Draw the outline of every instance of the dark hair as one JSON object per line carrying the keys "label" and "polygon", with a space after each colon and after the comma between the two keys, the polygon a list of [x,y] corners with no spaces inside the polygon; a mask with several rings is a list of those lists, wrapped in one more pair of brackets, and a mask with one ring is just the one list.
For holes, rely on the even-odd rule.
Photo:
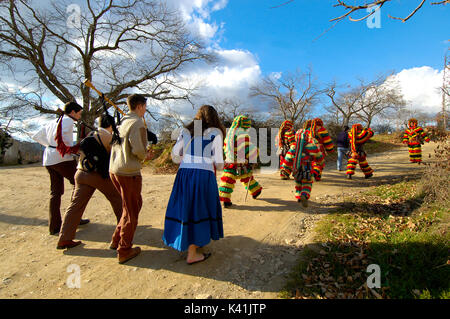
{"label": "dark hair", "polygon": [[113,122],[114,122],[114,118],[110,115],[108,114],[101,114],[99,118],[99,126],[102,128],[106,128],[111,127]]}
{"label": "dark hair", "polygon": [[133,94],[127,97],[127,104],[130,110],[135,110],[139,103],[140,104],[145,104],[147,100],[143,95],[139,94]]}
{"label": "dark hair", "polygon": [[223,137],[224,139],[226,135],[226,130],[221,122],[218,114],[214,107],[207,105],[203,105],[198,111],[192,122],[185,127],[188,129],[191,135],[194,136],[194,120],[202,120],[202,132],[209,128],[217,128],[222,131]]}
{"label": "dark hair", "polygon": [[350,130],[349,129],[349,127],[348,126],[344,126],[344,131]]}
{"label": "dark hair", "polygon": [[77,113],[82,110],[82,108],[77,102],[73,101],[66,103],[64,107],[64,112],[65,114],[69,114],[73,111],[75,111]]}

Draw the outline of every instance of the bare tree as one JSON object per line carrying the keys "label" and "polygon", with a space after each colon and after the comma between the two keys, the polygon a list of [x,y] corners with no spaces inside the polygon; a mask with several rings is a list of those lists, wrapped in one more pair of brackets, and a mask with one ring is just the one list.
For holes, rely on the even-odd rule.
{"label": "bare tree", "polygon": [[[340,94],[336,97],[336,90],[338,87],[335,82],[330,85],[328,90],[327,95],[331,100],[332,105],[328,108],[329,112],[339,112],[342,119],[342,126],[348,126],[351,118],[361,111],[363,106],[359,103],[360,99],[364,96],[365,91],[363,87],[357,88],[353,88],[346,92]],[[339,114],[335,117],[339,118]]]}
{"label": "bare tree", "polygon": [[360,104],[361,110],[356,114],[358,118],[365,122],[367,127],[369,128],[374,118],[379,116],[386,117],[390,115],[390,111],[394,111],[406,105],[405,101],[398,85],[395,81],[388,80],[381,84],[379,83],[381,79],[377,81],[373,82],[362,98],[357,102]]}
{"label": "bare tree", "polygon": [[230,126],[236,116],[243,115],[249,116],[254,114],[257,112],[255,109],[239,99],[240,98],[226,98],[222,99],[217,99],[213,100],[212,104],[216,109],[222,121],[225,126]]}
{"label": "bare tree", "polygon": [[359,85],[355,87],[349,87],[348,90],[336,95],[336,91],[338,86],[335,82],[329,85],[327,95],[330,99],[332,104],[327,110],[332,113],[339,112],[339,115],[335,115],[335,118],[342,118],[342,126],[348,126],[351,120],[355,116],[362,120],[369,126],[376,115],[381,115],[391,109],[405,105],[399,88],[390,80],[388,85],[386,82],[387,76],[380,76],[368,83],[361,79],[359,81]]}
{"label": "bare tree", "polygon": [[250,88],[250,96],[255,97],[260,97],[272,103],[274,109],[273,116],[282,118],[285,120],[289,120],[295,123],[302,123],[311,113],[318,100],[319,96],[325,92],[316,85],[317,80],[313,76],[311,69],[305,72],[298,70],[294,73],[289,73],[278,78],[271,76],[266,77],[257,85]]}
{"label": "bare tree", "polygon": [[53,97],[63,103],[81,98],[84,111],[83,119],[90,124],[101,111],[101,105],[98,97],[91,97],[89,88],[82,85],[84,79],[89,79],[116,104],[125,104],[126,96],[133,91],[140,91],[147,97],[161,101],[166,100],[187,100],[195,87],[177,81],[178,72],[187,65],[199,60],[208,60],[212,57],[205,53],[203,46],[187,32],[177,13],[168,9],[161,1],[145,0],[86,0],[84,10],[79,17],[68,17],[66,13],[70,3],[62,1],[47,3],[44,7],[41,2],[30,0],[11,0],[0,2],[0,61],[12,77],[15,73],[24,75],[15,79],[17,84],[9,96],[11,100],[4,112],[20,110],[27,106],[43,113],[55,113]]}

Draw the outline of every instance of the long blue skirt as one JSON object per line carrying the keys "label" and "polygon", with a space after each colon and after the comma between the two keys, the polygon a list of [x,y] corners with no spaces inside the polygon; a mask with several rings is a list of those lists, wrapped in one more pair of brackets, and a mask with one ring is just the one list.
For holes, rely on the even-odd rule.
{"label": "long blue skirt", "polygon": [[200,169],[182,168],[178,170],[166,212],[163,239],[165,244],[179,251],[186,251],[191,244],[202,247],[208,244],[212,239],[217,240],[223,237],[222,207],[220,203],[217,182],[215,176],[211,171]]}

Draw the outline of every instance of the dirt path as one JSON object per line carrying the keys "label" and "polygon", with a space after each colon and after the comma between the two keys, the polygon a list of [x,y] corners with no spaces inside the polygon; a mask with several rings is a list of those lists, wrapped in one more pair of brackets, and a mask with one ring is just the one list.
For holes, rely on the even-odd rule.
{"label": "dirt path", "polygon": [[[0,169],[0,298],[277,298],[277,292],[282,288],[302,246],[311,242],[311,228],[317,220],[331,209],[343,193],[354,193],[418,171],[423,167],[408,162],[407,148],[401,149],[369,157],[368,161],[375,171],[373,179],[365,180],[359,168],[352,181],[345,180],[344,172],[336,172],[334,162],[327,165],[323,181],[314,184],[309,208],[304,209],[293,198],[293,181],[281,181],[276,174],[255,174],[256,178],[264,188],[261,197],[254,201],[250,195],[245,203],[245,191],[241,185],[237,185],[233,194],[234,207],[223,211],[225,238],[210,244],[204,249],[213,253],[212,257],[203,263],[190,266],[185,264],[184,255],[163,245],[162,239],[165,212],[175,175],[152,175],[144,170],[143,196],[144,202],[134,243],[143,249],[141,255],[124,265],[119,265],[114,251],[108,249],[109,241],[114,229],[114,217],[109,204],[102,194],[96,192],[83,217],[91,219],[91,224],[80,226],[76,237],[85,244],[64,252],[56,249],[57,237],[48,235],[47,222],[49,180],[46,170],[38,165]],[[74,264],[79,266],[81,277],[81,289],[70,289],[66,284],[69,275],[68,266]],[[63,197],[62,208],[67,207],[71,191],[67,182],[66,191]],[[424,148],[424,159],[434,150],[434,144],[427,144]]]}

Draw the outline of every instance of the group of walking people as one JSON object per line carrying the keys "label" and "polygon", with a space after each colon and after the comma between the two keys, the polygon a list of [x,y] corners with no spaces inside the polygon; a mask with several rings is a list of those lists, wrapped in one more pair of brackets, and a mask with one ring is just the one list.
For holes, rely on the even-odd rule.
{"label": "group of walking people", "polygon": [[[120,120],[120,125],[105,111],[99,118],[98,127],[79,143],[75,144],[73,138],[74,124],[82,118],[82,107],[75,102],[67,103],[59,119],[43,128],[34,136],[35,140],[46,147],[44,152],[43,163],[50,175],[51,189],[49,211],[49,231],[51,235],[59,235],[57,249],[69,249],[80,245],[82,241],[74,241],[78,225],[89,223],[82,216],[93,193],[98,189],[110,201],[117,223],[109,245],[110,249],[117,250],[118,262],[122,264],[139,255],[141,249],[132,245],[143,201],[141,196],[142,182],[142,163],[153,158],[153,154],[148,147],[148,132],[143,118],[146,111],[146,98],[138,93],[127,97],[128,113]],[[166,210],[162,240],[168,246],[183,252],[187,251],[186,263],[190,265],[206,260],[212,254],[200,252],[199,248],[206,246],[212,240],[218,240],[224,237],[221,202],[226,209],[234,204],[231,199],[236,180],[240,180],[249,194],[255,199],[262,193],[262,187],[253,176],[259,153],[249,134],[252,120],[243,115],[235,117],[228,133],[223,125],[215,108],[204,104],[198,111],[192,122],[181,131],[172,151],[172,159],[180,163]],[[304,207],[308,206],[313,180],[320,181],[325,164],[325,157],[334,151],[335,146],[321,119],[309,120],[296,132],[292,121],[283,121],[276,141],[280,158],[280,178],[287,181],[292,174],[295,181],[295,197]],[[367,162],[363,146],[374,134],[370,128],[364,128],[359,124],[354,124],[351,129],[347,127],[337,136],[338,170],[342,170],[342,160],[345,154],[349,156],[346,174],[349,179],[354,174],[357,163],[367,179],[374,174]],[[64,177],[74,186],[70,204],[62,219],[60,211],[61,199],[64,192]],[[413,139],[409,138],[410,147],[414,161],[418,160],[417,147]],[[94,157],[86,146],[88,137],[98,152]],[[411,136],[424,136],[422,131],[410,126]],[[223,171],[218,186],[216,176],[218,170]]]}
{"label": "group of walking people", "polygon": [[[280,128],[277,141],[280,157],[280,173],[281,179],[286,180],[292,175],[295,181],[295,191],[298,202],[301,202],[304,207],[308,207],[308,202],[312,188],[313,180],[317,182],[322,179],[322,172],[325,166],[325,157],[334,152],[335,147],[330,135],[324,126],[323,121],[319,118],[306,121],[303,127],[294,133],[293,128],[294,124],[290,121],[284,121]],[[373,171],[368,164],[366,158],[366,154],[363,149],[363,145],[375,134],[370,128],[363,128],[361,124],[355,124],[349,133],[349,127],[346,126],[342,132],[337,137],[337,150],[338,154],[337,169],[342,172],[342,161],[344,156],[348,156],[346,176],[350,179],[355,173],[356,166],[358,163],[366,178],[370,178],[373,174]]]}

